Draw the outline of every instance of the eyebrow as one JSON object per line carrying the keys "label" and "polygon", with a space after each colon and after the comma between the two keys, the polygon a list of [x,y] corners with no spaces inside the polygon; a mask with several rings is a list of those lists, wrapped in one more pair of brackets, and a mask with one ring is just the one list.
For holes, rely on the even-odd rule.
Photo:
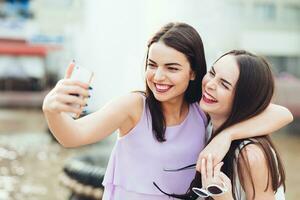
{"label": "eyebrow", "polygon": [[[223,78],[219,78],[222,79],[220,80],[230,85],[231,87],[232,85],[230,82]],[[214,67],[212,65],[212,69],[213,73],[216,73]]]}
{"label": "eyebrow", "polygon": [[[181,64],[177,63],[166,63],[163,65],[168,66],[176,65],[179,66],[183,66]],[[148,59],[149,61],[155,64],[158,64],[156,62],[150,59]]]}

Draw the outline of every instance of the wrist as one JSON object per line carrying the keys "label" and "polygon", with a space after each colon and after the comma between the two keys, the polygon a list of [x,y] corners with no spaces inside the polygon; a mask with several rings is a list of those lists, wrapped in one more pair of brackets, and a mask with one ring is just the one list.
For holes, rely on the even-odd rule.
{"label": "wrist", "polygon": [[44,106],[43,105],[42,110],[45,115],[51,115],[56,113],[54,112],[46,106]]}
{"label": "wrist", "polygon": [[235,134],[231,131],[226,129],[224,130],[219,134],[225,135],[224,136],[230,140],[232,142],[234,140],[236,140]]}
{"label": "wrist", "polygon": [[61,112],[56,112],[58,111],[53,110],[48,107],[45,106],[45,108],[43,105],[42,110],[43,112],[45,117],[47,118],[48,117],[53,117],[51,118],[58,116],[62,115],[61,114]]}

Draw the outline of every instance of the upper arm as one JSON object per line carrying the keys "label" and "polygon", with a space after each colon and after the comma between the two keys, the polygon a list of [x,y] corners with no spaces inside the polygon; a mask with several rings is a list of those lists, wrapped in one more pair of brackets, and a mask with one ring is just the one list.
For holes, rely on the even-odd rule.
{"label": "upper arm", "polygon": [[115,131],[125,126],[129,129],[134,128],[129,126],[134,126],[136,121],[138,120],[141,114],[141,110],[143,109],[142,104],[143,100],[141,94],[133,93],[129,94],[110,102],[96,112],[81,118],[75,121],[84,129],[80,132],[85,132],[82,143],[86,144],[95,142],[102,139],[111,134]]}
{"label": "upper arm", "polygon": [[[254,195],[253,186],[255,191],[255,200],[271,199],[275,199],[275,195],[272,186],[272,182],[266,159],[262,149],[258,145],[254,144],[249,144],[242,149],[238,159],[239,178],[243,188],[246,194],[247,200],[253,199],[253,193]],[[245,160],[243,160],[241,154],[242,154]],[[249,169],[249,171],[246,170]]]}

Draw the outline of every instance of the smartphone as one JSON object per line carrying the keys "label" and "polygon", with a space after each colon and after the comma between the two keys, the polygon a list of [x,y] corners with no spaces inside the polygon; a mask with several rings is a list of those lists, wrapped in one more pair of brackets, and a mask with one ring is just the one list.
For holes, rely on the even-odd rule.
{"label": "smartphone", "polygon": [[[87,69],[76,64],[75,64],[74,68],[70,77],[71,80],[75,80],[88,84],[89,86],[92,80],[94,75],[93,72]],[[69,113],[70,116],[74,118],[77,118],[81,115],[74,113]],[[73,106],[77,108],[81,107],[80,106],[79,104],[71,104],[71,106]],[[79,96],[80,98],[84,98],[83,96]]]}

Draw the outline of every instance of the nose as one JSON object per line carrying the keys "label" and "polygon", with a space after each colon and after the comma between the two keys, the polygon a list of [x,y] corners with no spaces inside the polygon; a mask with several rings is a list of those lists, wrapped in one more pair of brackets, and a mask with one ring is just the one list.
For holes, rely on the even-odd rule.
{"label": "nose", "polygon": [[155,73],[154,76],[154,80],[157,81],[163,80],[165,77],[165,75],[163,69],[162,70],[159,66],[156,71],[153,73]]}
{"label": "nose", "polygon": [[217,86],[217,83],[215,79],[213,78],[214,79],[210,79],[206,84],[206,89],[211,90],[215,90]]}

